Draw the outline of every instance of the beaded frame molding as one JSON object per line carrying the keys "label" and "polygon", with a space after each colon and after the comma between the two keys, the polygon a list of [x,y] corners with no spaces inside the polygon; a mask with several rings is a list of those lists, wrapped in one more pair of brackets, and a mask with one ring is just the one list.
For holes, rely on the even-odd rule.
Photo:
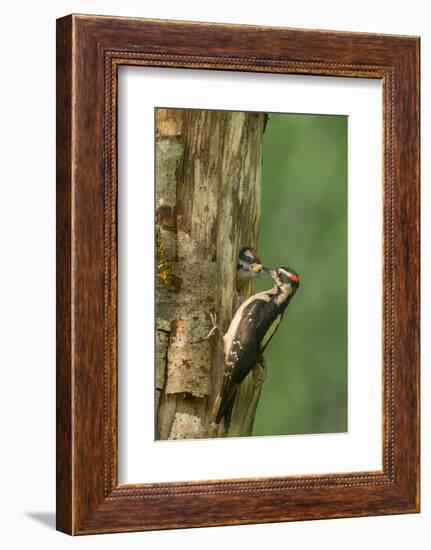
{"label": "beaded frame molding", "polygon": [[[81,534],[405,513],[419,512],[419,37],[414,37],[232,25],[77,15],[71,15],[57,20],[57,529],[69,534]],[[251,479],[127,485],[117,483],[117,243],[116,236],[117,164],[117,66],[126,65],[369,78],[383,80],[383,242],[383,410],[382,471]]]}

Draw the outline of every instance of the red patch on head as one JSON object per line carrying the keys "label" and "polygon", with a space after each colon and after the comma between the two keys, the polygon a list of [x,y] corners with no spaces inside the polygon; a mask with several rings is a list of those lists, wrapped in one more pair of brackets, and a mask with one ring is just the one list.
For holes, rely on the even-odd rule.
{"label": "red patch on head", "polygon": [[299,285],[300,281],[299,277],[295,274],[291,273],[290,276],[291,280],[292,280],[297,283],[298,283]]}
{"label": "red patch on head", "polygon": [[251,251],[252,253],[258,261],[260,263],[261,263],[261,259],[257,251],[257,250],[252,248]]}

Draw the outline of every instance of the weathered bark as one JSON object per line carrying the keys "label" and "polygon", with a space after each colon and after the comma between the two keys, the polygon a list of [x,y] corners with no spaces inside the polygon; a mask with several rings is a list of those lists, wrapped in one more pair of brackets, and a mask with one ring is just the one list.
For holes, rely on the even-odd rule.
{"label": "weathered bark", "polygon": [[[227,330],[235,309],[235,277],[238,251],[243,245],[255,245],[259,218],[262,138],[266,115],[254,113],[164,109],[158,109],[156,116],[156,229],[157,251],[156,326],[156,407],[157,415],[156,438],[163,439],[199,438],[227,435],[212,425],[212,406],[222,381],[224,366],[221,336]],[[258,366],[243,383],[236,402],[228,435],[251,435],[254,417],[263,379],[264,367]],[[213,325],[211,317],[217,315],[218,334],[206,339]],[[248,285],[246,293],[252,292],[252,285]]]}

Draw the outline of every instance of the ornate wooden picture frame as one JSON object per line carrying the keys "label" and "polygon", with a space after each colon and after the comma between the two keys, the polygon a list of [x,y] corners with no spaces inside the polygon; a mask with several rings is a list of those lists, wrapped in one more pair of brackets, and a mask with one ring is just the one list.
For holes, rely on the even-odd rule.
{"label": "ornate wooden picture frame", "polygon": [[[299,30],[292,29],[75,15],[70,15],[57,21],[57,529],[70,534],[81,534],[405,513],[419,512],[419,39],[414,37]],[[117,393],[117,68],[121,65],[312,75],[381,79],[383,90],[383,244],[383,410],[382,471],[251,479],[169,482],[134,485],[118,484]]]}

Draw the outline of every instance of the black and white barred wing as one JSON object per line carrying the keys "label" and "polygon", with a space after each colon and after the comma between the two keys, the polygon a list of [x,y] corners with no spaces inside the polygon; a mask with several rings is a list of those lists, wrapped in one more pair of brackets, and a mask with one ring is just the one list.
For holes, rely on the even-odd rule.
{"label": "black and white barred wing", "polygon": [[239,384],[253,368],[260,353],[260,344],[264,336],[266,327],[268,324],[268,317],[270,305],[266,300],[255,300],[250,303],[246,304],[239,315],[235,315],[230,327],[224,338],[225,350],[226,371],[229,372],[233,380]]}
{"label": "black and white barred wing", "polygon": [[254,367],[260,354],[259,340],[262,332],[262,318],[266,318],[266,311],[268,308],[268,302],[264,300],[255,300],[251,302],[245,302],[237,311],[224,338],[225,356],[225,367],[223,384],[220,394],[220,400],[216,422],[219,423],[227,411],[230,414],[238,387],[241,382]]}

